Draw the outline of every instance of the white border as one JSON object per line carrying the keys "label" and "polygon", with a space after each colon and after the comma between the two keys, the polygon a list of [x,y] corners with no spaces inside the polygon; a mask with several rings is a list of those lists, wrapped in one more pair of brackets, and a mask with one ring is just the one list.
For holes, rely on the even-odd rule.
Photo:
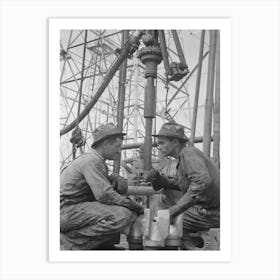
{"label": "white border", "polygon": [[[83,262],[87,261],[96,262],[113,262],[117,261],[134,262],[152,262],[156,260],[164,262],[203,262],[207,261],[216,262],[227,262],[231,260],[231,201],[230,197],[231,187],[231,111],[231,24],[230,19],[226,18],[205,19],[167,18],[160,18],[154,19],[148,18],[142,19],[120,18],[70,19],[56,19],[49,19],[49,129],[49,260],[63,262]],[[59,251],[59,244],[59,142],[59,62],[59,38],[61,29],[125,29],[129,26],[130,29],[221,29],[221,35],[221,131],[221,231],[221,251],[215,251],[113,251],[108,254],[108,251]]]}

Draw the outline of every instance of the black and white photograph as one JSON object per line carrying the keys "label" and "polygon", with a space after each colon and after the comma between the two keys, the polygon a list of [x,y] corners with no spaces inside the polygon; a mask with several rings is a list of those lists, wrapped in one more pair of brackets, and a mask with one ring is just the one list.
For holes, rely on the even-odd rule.
{"label": "black and white photograph", "polygon": [[0,249],[0,280],[133,280],[280,280],[279,173],[280,154],[279,145],[280,98],[279,91],[280,0],[163,0],[55,0],[0,0]]}
{"label": "black and white photograph", "polygon": [[[223,164],[220,159],[220,98],[223,94],[220,85],[220,37],[224,35],[219,29],[133,29],[60,29],[60,101],[60,251],[100,250],[137,251],[163,250],[168,251],[220,251],[220,168]],[[225,87],[224,95],[230,94]]]}

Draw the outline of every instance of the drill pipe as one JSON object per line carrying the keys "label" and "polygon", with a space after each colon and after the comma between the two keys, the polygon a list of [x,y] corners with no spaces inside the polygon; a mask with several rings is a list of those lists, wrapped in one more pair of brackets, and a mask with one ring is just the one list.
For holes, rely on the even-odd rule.
{"label": "drill pipe", "polygon": [[158,191],[155,191],[152,187],[148,186],[128,186],[127,195],[141,195],[150,196],[155,194],[159,194],[162,192]]}

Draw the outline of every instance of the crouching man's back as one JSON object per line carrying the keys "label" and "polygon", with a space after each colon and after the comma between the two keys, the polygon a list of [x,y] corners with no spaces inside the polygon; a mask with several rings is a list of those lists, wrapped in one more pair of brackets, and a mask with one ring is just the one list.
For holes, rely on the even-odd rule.
{"label": "crouching man's back", "polygon": [[120,233],[136,218],[137,214],[143,214],[143,207],[129,198],[122,195],[127,187],[125,180],[119,176],[109,176],[107,167],[105,160],[113,160],[119,156],[123,135],[113,124],[109,124],[101,126],[94,131],[94,140],[91,150],[72,162],[61,174],[60,182],[61,186],[60,193],[60,210],[61,214],[60,221],[61,250],[90,250],[107,248],[118,242]]}

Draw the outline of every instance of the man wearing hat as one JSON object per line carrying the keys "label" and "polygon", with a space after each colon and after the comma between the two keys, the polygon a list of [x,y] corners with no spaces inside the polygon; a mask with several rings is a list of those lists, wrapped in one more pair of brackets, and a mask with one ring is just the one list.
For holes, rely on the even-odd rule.
{"label": "man wearing hat", "polygon": [[176,175],[175,179],[169,179],[157,170],[151,170],[147,175],[146,180],[150,182],[155,190],[163,189],[167,191],[171,190],[179,194],[176,199],[169,200],[169,209],[172,222],[176,216],[184,212],[184,220],[183,224],[185,244],[188,244],[188,249],[201,246],[201,239],[191,237],[193,233],[207,230],[213,227],[219,227],[220,221],[219,216],[220,194],[220,174],[214,163],[199,150],[192,145],[188,143],[188,139],[184,132],[184,127],[174,122],[163,124],[158,134],[154,135],[158,140],[158,148],[164,156],[170,156],[178,159]]}
{"label": "man wearing hat", "polygon": [[118,243],[120,234],[139,214],[143,214],[143,208],[141,205],[127,197],[123,196],[127,189],[127,183],[120,175],[108,175],[108,168],[105,162],[107,160],[114,160],[120,156],[122,140],[124,135],[117,127],[110,123],[99,127],[93,132],[94,140],[90,151],[83,154],[72,162],[62,173],[60,179],[60,236],[61,250],[84,250],[115,249],[114,244]]}

